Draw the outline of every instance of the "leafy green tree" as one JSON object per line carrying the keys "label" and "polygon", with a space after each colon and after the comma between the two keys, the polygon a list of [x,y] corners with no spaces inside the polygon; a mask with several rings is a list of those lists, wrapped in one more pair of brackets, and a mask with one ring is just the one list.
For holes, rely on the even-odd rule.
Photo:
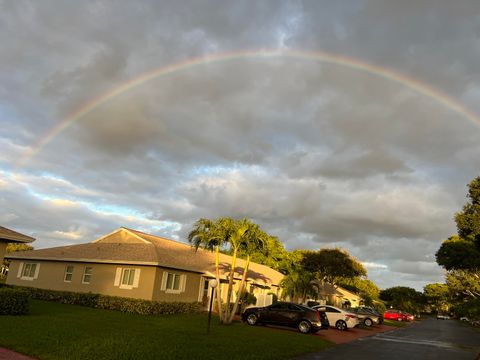
{"label": "leafy green tree", "polygon": [[360,294],[363,299],[366,306],[374,306],[374,301],[379,299],[380,290],[371,280],[367,279],[363,279],[359,277],[354,278],[346,278],[342,279],[339,283],[340,286],[345,288],[358,294]]}
{"label": "leafy green tree", "polygon": [[[456,213],[454,218],[457,226],[458,235],[453,236],[443,242],[436,254],[437,263],[442,266],[448,271],[446,277],[446,282],[456,303],[455,309],[460,309],[465,308],[465,302],[471,302],[473,306],[478,306],[477,300],[480,299],[480,177],[476,177],[468,185],[467,203],[464,206],[461,212]],[[480,308],[475,310],[480,313]]]}
{"label": "leafy green tree", "polygon": [[415,313],[420,311],[424,302],[423,294],[419,292],[412,288],[408,287],[397,286],[380,291],[380,299],[388,303],[388,305],[401,310]]}
{"label": "leafy green tree", "polygon": [[306,251],[303,255],[302,264],[305,270],[316,274],[318,279],[329,283],[335,286],[341,281],[346,278],[353,278],[362,276],[366,276],[367,272],[363,265],[355,259],[345,250],[338,248],[330,249],[329,247],[318,251]]}
{"label": "leafy green tree", "polygon": [[21,251],[27,251],[35,249],[33,247],[33,246],[23,243],[8,243],[6,249],[6,253],[11,253]]}
{"label": "leafy green tree", "polygon": [[475,269],[480,268],[480,251],[474,242],[470,239],[465,239],[458,236],[454,235],[442,243],[442,244],[436,254],[436,259],[438,264],[448,270]]}
{"label": "leafy green tree", "polygon": [[437,263],[448,270],[457,270],[459,269],[476,271],[480,270],[480,177],[477,177],[468,184],[467,204],[465,204],[461,212],[455,213],[455,220],[457,227],[458,236],[453,236],[443,242],[436,254]]}
{"label": "leafy green tree", "polygon": [[446,276],[446,283],[452,294],[456,299],[461,301],[467,298],[476,298],[480,299],[480,273],[466,270],[454,270],[448,272]]}
{"label": "leafy green tree", "polygon": [[468,193],[467,197],[469,200],[465,206],[464,204],[463,210],[455,215],[455,220],[459,236],[464,239],[470,239],[471,241],[475,241],[480,248],[480,177],[477,177],[468,184]]}
{"label": "leafy green tree", "polygon": [[313,282],[315,279],[315,273],[308,271],[304,268],[302,263],[303,257],[306,252],[305,250],[295,250],[291,252],[289,251],[278,266],[280,271],[285,274],[285,276],[281,283],[282,290],[282,294],[284,298],[288,296],[292,301],[304,302],[308,296],[316,296],[318,290],[314,287]]}
{"label": "leafy green tree", "polygon": [[436,310],[447,311],[449,307],[450,303],[450,290],[447,284],[435,283],[433,284],[429,284],[424,287],[424,296],[427,304],[434,306]]}

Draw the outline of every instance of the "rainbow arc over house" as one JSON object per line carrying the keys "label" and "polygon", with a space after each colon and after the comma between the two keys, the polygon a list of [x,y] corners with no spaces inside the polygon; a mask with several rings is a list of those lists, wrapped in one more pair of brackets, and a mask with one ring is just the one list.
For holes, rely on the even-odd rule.
{"label": "rainbow arc over house", "polygon": [[210,54],[161,67],[144,73],[121,84],[110,91],[99,96],[82,105],[77,109],[69,114],[54,127],[50,130],[33,145],[17,163],[16,167],[23,167],[37,154],[56,137],[71,125],[115,97],[151,80],[204,64],[211,64],[239,59],[263,59],[274,58],[307,59],[324,63],[329,63],[367,73],[401,85],[422,95],[433,99],[442,105],[480,127],[480,116],[458,101],[438,89],[395,71],[357,59],[336,54],[318,51],[282,50],[261,49]]}

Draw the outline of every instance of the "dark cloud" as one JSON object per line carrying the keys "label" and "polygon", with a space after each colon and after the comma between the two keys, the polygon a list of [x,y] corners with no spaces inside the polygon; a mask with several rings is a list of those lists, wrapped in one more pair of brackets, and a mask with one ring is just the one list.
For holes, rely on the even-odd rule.
{"label": "dark cloud", "polygon": [[123,225],[184,240],[196,218],[221,216],[248,217],[279,237],[289,249],[341,246],[369,265],[369,276],[381,286],[406,285],[421,289],[424,284],[441,280],[442,273],[432,256],[443,240],[456,230],[452,218],[465,201],[466,185],[480,167],[479,127],[451,108],[443,99],[424,95],[405,84],[339,64],[330,64],[312,59],[274,58],[239,58],[217,63],[207,63],[158,77],[124,92],[89,112],[58,135],[25,166],[13,172],[19,158],[58,123],[96,98],[147,72],[210,53],[269,48],[332,52],[390,69],[427,83],[479,112],[480,84],[477,67],[480,5],[475,1],[445,2],[402,2],[250,1],[215,4],[210,1],[118,3],[97,0],[87,4],[17,1],[0,4],[0,38],[2,45],[0,68],[0,145],[0,223],[37,237],[39,247],[88,241]]}

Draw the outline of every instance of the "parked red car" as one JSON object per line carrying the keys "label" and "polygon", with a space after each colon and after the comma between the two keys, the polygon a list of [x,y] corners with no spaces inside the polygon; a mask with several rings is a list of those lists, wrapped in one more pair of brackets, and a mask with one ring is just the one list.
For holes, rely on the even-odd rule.
{"label": "parked red car", "polygon": [[398,310],[388,310],[384,312],[384,319],[385,319],[396,321],[405,321],[406,319],[406,317],[402,311]]}

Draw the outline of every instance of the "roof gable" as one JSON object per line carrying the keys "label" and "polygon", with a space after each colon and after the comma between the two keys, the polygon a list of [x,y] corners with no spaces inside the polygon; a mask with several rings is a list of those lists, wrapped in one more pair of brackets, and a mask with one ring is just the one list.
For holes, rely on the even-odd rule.
{"label": "roof gable", "polygon": [[125,244],[129,243],[132,244],[136,243],[145,244],[149,244],[150,242],[144,239],[136,234],[132,231],[123,227],[116,230],[91,242],[94,243],[121,243]]}

